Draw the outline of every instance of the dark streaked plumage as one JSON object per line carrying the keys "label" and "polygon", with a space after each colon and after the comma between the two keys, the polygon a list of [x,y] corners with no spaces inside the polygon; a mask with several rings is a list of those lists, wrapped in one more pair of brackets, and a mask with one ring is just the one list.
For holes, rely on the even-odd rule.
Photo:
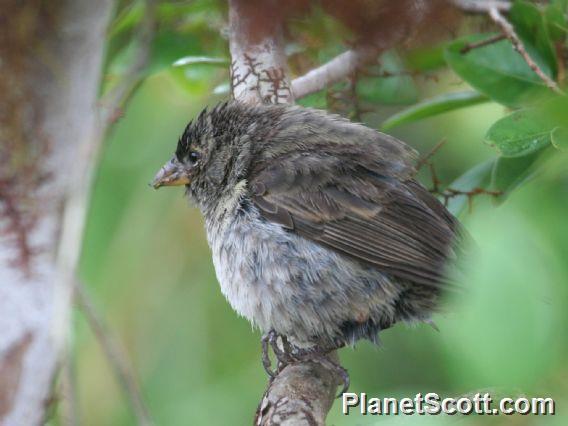
{"label": "dark streaked plumage", "polygon": [[154,186],[186,184],[189,195],[203,212],[216,271],[223,292],[235,309],[266,332],[272,329],[301,346],[317,345],[331,347],[353,342],[362,337],[375,341],[377,332],[399,321],[427,320],[437,303],[441,289],[449,285],[443,274],[447,261],[455,258],[454,245],[459,226],[456,221],[438,201],[414,179],[414,151],[397,139],[325,112],[293,106],[269,105],[251,106],[229,101],[203,113],[184,130],[173,159],[156,176]]}

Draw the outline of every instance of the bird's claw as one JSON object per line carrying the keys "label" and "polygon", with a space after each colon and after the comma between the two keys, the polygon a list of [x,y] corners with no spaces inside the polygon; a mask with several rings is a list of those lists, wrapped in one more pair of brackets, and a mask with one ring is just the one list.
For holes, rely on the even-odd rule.
{"label": "bird's claw", "polygon": [[271,331],[263,336],[261,340],[262,352],[262,363],[265,370],[268,375],[273,378],[279,373],[272,370],[272,364],[269,355],[269,351],[268,344],[269,346]]}
{"label": "bird's claw", "polygon": [[[273,330],[262,336],[262,361],[264,369],[272,379],[288,365],[308,361],[316,362],[335,373],[340,378],[343,385],[342,391],[336,396],[339,397],[348,390],[350,383],[350,378],[347,370],[328,356],[330,352],[342,346],[342,344],[336,348],[322,348],[317,346],[307,349],[294,347],[287,339],[286,336],[280,335]],[[272,349],[277,359],[277,366],[276,371],[272,370],[272,364],[269,355],[269,344]],[[280,337],[281,346],[280,347],[278,339]]]}

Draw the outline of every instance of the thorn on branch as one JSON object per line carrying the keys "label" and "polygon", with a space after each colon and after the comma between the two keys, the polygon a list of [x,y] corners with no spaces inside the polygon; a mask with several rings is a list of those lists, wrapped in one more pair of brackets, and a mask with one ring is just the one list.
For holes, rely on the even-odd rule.
{"label": "thorn on branch", "polygon": [[468,204],[468,212],[472,213],[473,207],[473,198],[479,195],[489,195],[495,197],[502,195],[502,191],[495,191],[477,187],[475,187],[469,190],[460,190],[448,187],[441,189],[441,182],[438,177],[434,165],[429,162],[429,165],[433,187],[428,191],[431,193],[441,198],[444,206],[448,206],[450,200],[459,196],[466,196]]}
{"label": "thorn on branch", "polygon": [[421,158],[418,161],[415,167],[418,172],[425,164],[431,165],[430,161],[433,156],[447,143],[447,139],[444,138],[433,147],[431,151]]}
{"label": "thorn on branch", "polygon": [[503,34],[499,34],[490,38],[473,43],[466,44],[460,51],[461,54],[465,54],[472,50],[490,45],[498,42],[505,39],[507,37]]}
{"label": "thorn on branch", "polygon": [[450,199],[459,196],[466,196],[468,204],[468,212],[472,213],[473,207],[473,197],[480,195],[488,195],[493,197],[497,197],[503,194],[502,191],[494,191],[485,189],[485,188],[476,187],[472,189],[467,191],[458,190],[451,188],[445,188],[441,195],[444,201],[444,205],[447,206]]}
{"label": "thorn on branch", "polygon": [[437,174],[435,166],[431,161],[432,157],[436,155],[442,147],[446,144],[447,140],[443,138],[432,150],[418,161],[416,165],[416,170],[418,171],[426,165],[428,166],[431,177],[432,187],[429,192],[441,198],[444,205],[447,207],[450,200],[459,196],[467,196],[468,210],[471,214],[473,207],[473,198],[479,195],[489,195],[495,197],[502,195],[502,191],[493,191],[478,187],[473,188],[469,190],[460,190],[449,187],[442,189],[442,183]]}

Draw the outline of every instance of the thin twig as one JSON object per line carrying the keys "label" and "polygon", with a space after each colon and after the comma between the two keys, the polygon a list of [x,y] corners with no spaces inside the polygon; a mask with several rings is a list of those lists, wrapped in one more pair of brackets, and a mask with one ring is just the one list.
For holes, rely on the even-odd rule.
{"label": "thin twig", "polygon": [[79,411],[77,397],[76,378],[71,351],[67,348],[61,371],[61,391],[60,402],[62,409],[61,421],[64,426],[77,426],[80,424],[79,419]]}
{"label": "thin twig", "polygon": [[523,58],[529,66],[545,84],[549,88],[557,94],[564,94],[555,81],[545,74],[528,53],[525,47],[519,37],[516,33],[512,25],[501,13],[498,8],[494,7],[489,9],[488,13],[490,17],[501,29],[505,35],[511,42],[514,48]]}
{"label": "thin twig", "polygon": [[468,206],[468,210],[471,214],[473,206],[473,198],[479,195],[489,195],[495,197],[502,195],[502,191],[493,191],[478,187],[473,188],[469,190],[460,190],[448,187],[441,189],[441,185],[442,183],[436,172],[435,166],[429,159],[435,154],[445,141],[442,141],[424,159],[420,167],[428,165],[431,174],[432,188],[428,190],[431,193],[442,199],[442,203],[447,207],[450,200],[461,195],[467,197]]}
{"label": "thin twig", "polygon": [[510,1],[488,0],[452,0],[452,3],[459,9],[465,12],[470,13],[488,13],[491,8],[494,8],[500,11],[505,12],[509,11],[512,5]]}
{"label": "thin twig", "polygon": [[154,425],[147,408],[143,400],[141,390],[130,363],[119,341],[113,334],[105,322],[102,315],[98,311],[82,283],[77,282],[75,286],[75,300],[83,313],[90,327],[94,333],[106,356],[113,371],[129,400],[139,425],[146,426]]}
{"label": "thin twig", "polygon": [[558,65],[557,80],[560,85],[564,82],[566,75],[566,61],[565,48],[563,43],[558,40],[555,44],[555,48],[558,60]]}
{"label": "thin twig", "polygon": [[450,199],[460,196],[466,196],[468,204],[468,211],[470,214],[473,210],[473,197],[480,195],[488,195],[494,197],[498,197],[504,193],[500,191],[494,191],[485,189],[485,188],[476,187],[466,191],[462,190],[458,190],[451,188],[445,188],[442,192],[437,194],[443,199],[443,204],[447,207]]}
{"label": "thin twig", "polygon": [[134,48],[133,59],[129,64],[126,70],[118,77],[118,81],[115,84],[102,98],[100,102],[100,109],[99,118],[102,129],[101,134],[104,135],[109,126],[113,124],[120,115],[125,104],[135,89],[141,81],[143,71],[147,66],[150,56],[150,50],[151,44],[154,38],[156,26],[156,14],[157,0],[145,0],[144,5],[144,15],[133,37],[133,44]]}
{"label": "thin twig", "polygon": [[503,34],[498,34],[498,35],[491,37],[490,38],[473,43],[470,43],[464,46],[460,51],[461,54],[465,54],[472,50],[490,45],[498,42],[505,39],[507,37]]}
{"label": "thin twig", "polygon": [[416,167],[415,165],[416,170],[420,170],[424,165],[429,164],[430,164],[430,159],[447,143],[447,139],[444,138],[434,146],[432,150],[424,156],[417,161]]}

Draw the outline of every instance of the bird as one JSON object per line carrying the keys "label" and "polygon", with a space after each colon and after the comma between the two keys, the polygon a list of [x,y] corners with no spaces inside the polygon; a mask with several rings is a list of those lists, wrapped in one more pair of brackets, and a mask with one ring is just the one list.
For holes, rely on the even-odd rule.
{"label": "bird", "polygon": [[202,213],[215,271],[222,292],[234,310],[263,332],[263,363],[271,375],[266,342],[270,342],[279,360],[284,363],[308,354],[326,354],[365,338],[377,344],[379,332],[399,322],[428,322],[439,305],[442,294],[455,285],[444,271],[458,258],[462,231],[459,222],[416,178],[417,152],[405,143],[391,136],[325,111],[287,104],[249,104],[232,99],[202,111],[184,130],[173,156],[157,173],[151,185],[155,188],[183,185],[189,197]]}

